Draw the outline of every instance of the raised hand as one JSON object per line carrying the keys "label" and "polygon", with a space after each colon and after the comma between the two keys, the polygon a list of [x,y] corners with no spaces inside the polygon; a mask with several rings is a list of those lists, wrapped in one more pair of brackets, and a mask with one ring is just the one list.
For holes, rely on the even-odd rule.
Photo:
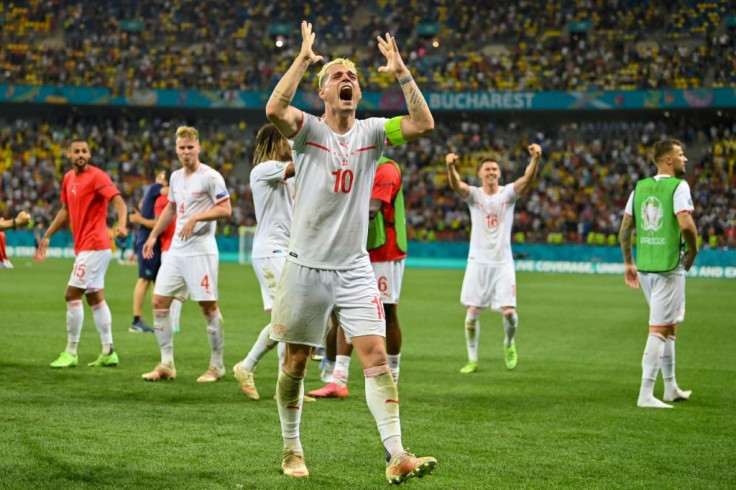
{"label": "raised hand", "polygon": [[380,36],[377,36],[377,40],[379,49],[386,59],[386,65],[378,68],[378,72],[393,74],[398,77],[402,77],[410,75],[410,74],[402,59],[396,44],[395,38],[388,33],[386,33],[385,39]]}
{"label": "raised hand", "polygon": [[541,146],[538,144],[534,143],[529,145],[528,150],[532,158],[536,158],[537,159],[541,157],[542,151]]}
{"label": "raised hand", "polygon": [[302,20],[301,26],[302,38],[302,43],[299,57],[307,61],[311,64],[322,61],[323,57],[315,54],[313,51],[313,46],[315,39],[315,34],[312,30],[312,24]]}

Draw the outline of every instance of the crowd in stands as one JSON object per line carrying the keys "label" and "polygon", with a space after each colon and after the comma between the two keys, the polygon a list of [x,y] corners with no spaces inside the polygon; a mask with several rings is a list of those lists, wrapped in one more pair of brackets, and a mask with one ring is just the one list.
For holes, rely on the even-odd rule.
{"label": "crowd in stands", "polygon": [[[395,35],[407,61],[424,90],[443,91],[510,90],[582,90],[719,87],[736,85],[736,27],[732,25],[736,9],[729,0],[684,0],[679,2],[629,0],[554,2],[488,0],[479,4],[440,0],[303,1],[297,0],[234,2],[207,0],[72,0],[35,0],[0,4],[3,41],[0,45],[0,83],[105,87],[120,95],[139,89],[270,90],[291,63],[302,42],[298,23],[305,18],[314,23],[317,36],[315,51],[328,57],[349,56],[359,64],[364,90],[379,91],[395,85],[395,80],[376,72],[383,61],[374,39],[387,31]],[[313,84],[315,73],[311,70],[303,84]]]}
{"label": "crowd in stands", "polygon": [[[461,155],[461,174],[469,183],[478,185],[476,170],[479,159],[490,155],[502,165],[502,181],[509,183],[521,175],[528,162],[527,145],[532,142],[541,144],[544,154],[537,184],[516,206],[515,237],[516,242],[589,243],[614,245],[625,200],[638,179],[651,175],[655,169],[646,156],[649,145],[663,137],[677,137],[686,143],[688,175],[696,210],[695,218],[706,246],[736,246],[736,121],[714,118],[699,122],[689,117],[673,117],[656,121],[562,122],[495,122],[487,116],[472,117],[438,118],[434,134],[386,152],[402,165],[409,236],[418,240],[468,240],[470,225],[467,206],[448,188],[443,155],[451,151]],[[7,217],[22,209],[31,213],[34,220],[48,224],[59,208],[61,175],[70,167],[62,152],[72,135],[86,135],[92,147],[93,163],[108,171],[122,191],[132,210],[159,168],[177,168],[173,137],[178,121],[151,120],[121,115],[104,117],[78,116],[0,120],[0,216]],[[223,123],[212,120],[194,121],[200,132],[203,153],[201,160],[220,170],[226,178],[233,201],[233,218],[220,225],[219,233],[235,235],[239,226],[254,226],[255,218],[248,180],[254,132],[261,123]]]}

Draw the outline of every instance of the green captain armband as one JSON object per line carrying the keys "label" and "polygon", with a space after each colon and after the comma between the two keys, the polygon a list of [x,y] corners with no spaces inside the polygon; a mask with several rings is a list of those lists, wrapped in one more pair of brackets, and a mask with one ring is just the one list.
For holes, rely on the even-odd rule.
{"label": "green captain armband", "polygon": [[392,146],[398,146],[403,144],[407,142],[403,135],[401,131],[401,121],[404,116],[397,116],[387,120],[384,126],[388,140]]}

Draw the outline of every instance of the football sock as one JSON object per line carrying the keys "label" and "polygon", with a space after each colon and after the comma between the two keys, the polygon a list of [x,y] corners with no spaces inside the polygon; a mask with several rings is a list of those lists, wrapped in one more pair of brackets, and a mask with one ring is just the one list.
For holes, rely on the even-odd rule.
{"label": "football sock", "polygon": [[391,375],[388,365],[383,365],[364,370],[365,382],[365,393],[368,406],[376,422],[381,439],[389,459],[404,452],[401,437],[398,391]]}
{"label": "football sock", "polygon": [[108,356],[112,349],[113,338],[111,327],[111,312],[105,300],[91,307],[95,324],[100,337],[104,354]]}
{"label": "football sock", "polygon": [[223,366],[224,335],[222,329],[222,320],[219,309],[215,308],[206,318],[207,324],[207,331],[211,349],[211,359],[210,364],[214,366]]}
{"label": "football sock", "polygon": [[180,323],[181,313],[183,303],[175,298],[169,307],[172,327],[180,327]]}
{"label": "football sock", "polygon": [[292,376],[281,370],[278,379],[276,389],[276,397],[284,445],[284,448],[288,450],[294,450],[301,453],[302,451],[299,432],[304,390],[303,378],[297,378]]}
{"label": "football sock", "polygon": [[516,332],[518,325],[518,316],[515,310],[514,312],[508,315],[504,314],[503,317],[503,323],[505,332],[505,336],[504,345],[507,347],[514,343],[514,336]]}
{"label": "football sock", "polygon": [[154,323],[154,331],[161,350],[161,364],[173,364],[174,360],[173,353],[173,328],[171,324],[170,311],[169,309],[153,309]]}
{"label": "football sock", "polygon": [[67,302],[66,324],[68,339],[66,349],[67,352],[73,355],[77,355],[77,347],[80,339],[84,316],[84,310],[82,300],[75,300]]}
{"label": "football sock", "polygon": [[341,386],[345,386],[348,382],[350,361],[352,356],[338,355],[336,357],[335,365],[332,376],[332,381]]}
{"label": "football sock", "polygon": [[132,323],[136,323],[140,321],[141,321],[141,317],[139,316],[134,316],[133,319]]}
{"label": "football sock", "polygon": [[394,355],[387,355],[388,359],[388,364],[393,378],[395,383],[398,383],[399,377],[400,365],[400,361],[401,353]]}
{"label": "football sock", "polygon": [[264,327],[260,333],[256,341],[242,363],[242,367],[246,370],[253,371],[260,360],[264,355],[276,346],[277,342],[269,338],[271,327],[270,323]]}
{"label": "football sock", "polygon": [[665,398],[672,398],[678,390],[675,374],[675,342],[676,338],[673,336],[668,336],[665,341],[662,359],[662,363],[661,368],[664,381],[665,393]]}
{"label": "football sock", "polygon": [[478,345],[480,330],[480,325],[479,316],[468,311],[465,321],[465,334],[468,357],[469,361],[478,361]]}
{"label": "football sock", "polygon": [[644,353],[642,359],[642,379],[639,397],[640,401],[653,398],[653,390],[662,362],[662,358],[665,342],[663,336],[656,334],[650,334],[647,340]]}

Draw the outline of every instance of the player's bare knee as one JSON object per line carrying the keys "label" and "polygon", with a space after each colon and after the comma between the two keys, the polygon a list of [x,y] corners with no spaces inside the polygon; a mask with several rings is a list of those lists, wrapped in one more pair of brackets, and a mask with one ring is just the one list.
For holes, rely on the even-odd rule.
{"label": "player's bare knee", "polygon": [[508,319],[511,320],[516,313],[516,312],[515,308],[511,307],[504,307],[501,309],[503,316],[504,316]]}

